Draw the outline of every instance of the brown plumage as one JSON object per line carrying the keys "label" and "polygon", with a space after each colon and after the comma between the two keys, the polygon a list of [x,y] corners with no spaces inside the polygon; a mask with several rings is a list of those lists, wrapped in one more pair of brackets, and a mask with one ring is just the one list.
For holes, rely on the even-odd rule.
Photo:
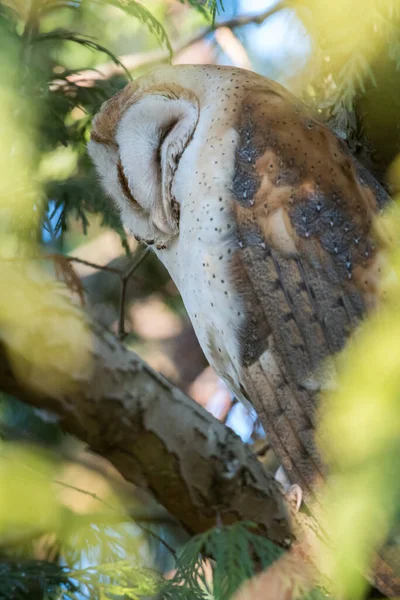
{"label": "brown plumage", "polygon": [[[314,440],[316,398],[321,390],[335,385],[334,357],[366,312],[376,306],[382,254],[372,234],[372,221],[389,199],[384,191],[368,172],[352,158],[346,147],[309,109],[278,84],[252,73],[228,67],[184,66],[160,68],[136,81],[107,103],[95,120],[89,149],[105,185],[120,209],[125,226],[137,237],[156,242],[158,254],[176,282],[207,358],[240,399],[252,401],[292,482],[300,484],[307,499],[312,497],[324,471]],[[174,208],[174,203],[180,205],[180,218]]]}
{"label": "brown plumage", "polygon": [[244,100],[240,121],[237,126],[240,141],[236,150],[233,186],[238,247],[233,274],[239,288],[245,286],[253,291],[248,302],[249,321],[243,331],[243,354],[248,395],[267,428],[274,446],[292,480],[299,482],[308,497],[324,469],[313,442],[316,394],[325,383],[314,376],[328,358],[342,349],[348,336],[366,311],[376,305],[381,258],[372,235],[372,220],[387,201],[387,194],[350,155],[344,144],[303,105],[285,93],[261,88],[251,90]]}

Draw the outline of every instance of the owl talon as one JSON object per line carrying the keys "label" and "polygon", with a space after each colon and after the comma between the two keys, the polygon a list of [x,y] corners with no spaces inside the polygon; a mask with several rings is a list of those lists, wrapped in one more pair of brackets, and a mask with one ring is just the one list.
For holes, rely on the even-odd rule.
{"label": "owl talon", "polygon": [[300,486],[296,484],[295,484],[290,487],[290,488],[286,496],[288,501],[291,505],[296,513],[300,510],[302,504],[303,496],[302,490]]}

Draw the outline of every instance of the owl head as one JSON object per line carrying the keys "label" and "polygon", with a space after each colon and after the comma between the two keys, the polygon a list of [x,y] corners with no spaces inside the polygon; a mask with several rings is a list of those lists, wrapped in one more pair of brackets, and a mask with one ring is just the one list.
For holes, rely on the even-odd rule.
{"label": "owl head", "polygon": [[232,128],[232,121],[238,105],[242,80],[255,75],[243,70],[226,67],[185,65],[161,67],[127,85],[124,89],[105,103],[94,119],[88,150],[99,174],[103,186],[120,212],[123,224],[137,239],[154,244],[159,248],[169,246],[179,232],[180,212],[189,183],[195,176],[195,163],[186,161],[184,178],[179,178],[185,185],[175,186],[177,175],[182,171],[181,160],[190,146],[197,145],[202,148],[201,169],[208,173],[214,164],[213,150],[208,148],[212,130],[221,141],[227,128]]}
{"label": "owl head", "polygon": [[178,199],[174,197],[173,182],[181,158],[195,131],[199,116],[199,99],[195,92],[181,84],[178,77],[163,76],[157,71],[150,76],[137,79],[105,103],[94,119],[88,150],[99,174],[103,186],[120,211],[123,223],[136,238],[161,247],[168,244],[178,233],[180,208]]}

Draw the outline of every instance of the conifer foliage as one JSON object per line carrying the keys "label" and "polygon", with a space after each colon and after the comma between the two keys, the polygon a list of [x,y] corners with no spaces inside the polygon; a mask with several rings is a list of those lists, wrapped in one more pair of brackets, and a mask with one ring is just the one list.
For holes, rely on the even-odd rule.
{"label": "conifer foliage", "polygon": [[[163,23],[163,4],[132,0],[0,0],[0,100],[10,113],[10,122],[23,123],[19,138],[13,139],[0,115],[0,136],[12,155],[23,156],[19,164],[29,163],[29,168],[14,178],[3,177],[4,186],[0,193],[0,209],[8,208],[0,214],[0,255],[15,245],[9,231],[16,231],[22,254],[57,251],[59,267],[80,292],[75,273],[65,258],[67,233],[71,224],[78,222],[85,233],[94,214],[100,217],[100,226],[117,231],[127,254],[130,250],[121,222],[100,189],[86,151],[91,121],[101,104],[143,70],[128,71],[123,60],[100,38],[82,33],[81,23],[97,19],[96,10],[110,7],[138,23],[134,35],[165,52],[161,60],[170,61],[175,49]],[[40,452],[33,457],[17,446],[15,451],[0,440],[0,481],[10,481],[7,502],[0,496],[0,600],[38,600],[144,598],[167,600],[230,600],[242,583],[278,560],[284,552],[261,535],[250,522],[219,526],[182,544],[184,536],[173,538],[180,550],[172,549],[164,530],[131,518],[118,503],[105,507],[105,513],[85,515],[85,520],[60,504],[53,491],[54,459]],[[330,3],[330,11],[321,0],[298,0],[280,3],[282,9],[293,8],[313,38],[313,55],[304,77],[303,96],[384,184],[400,185],[384,178],[399,149],[400,131],[400,6],[396,0],[371,0],[366,8],[361,0],[349,4],[346,0]],[[223,0],[178,0],[192,11],[205,32],[225,16]],[[6,534],[10,523],[23,534],[38,524],[38,535],[55,535],[57,542],[51,555],[36,558],[24,535],[9,540]],[[59,448],[59,430],[29,415],[30,425],[18,429],[30,432],[30,443],[45,434],[51,446]],[[26,496],[39,498],[44,508],[40,523],[35,523],[34,510],[25,511]],[[108,77],[96,77],[96,67],[101,60],[116,67]],[[149,538],[164,551],[163,559],[149,560]],[[82,49],[72,61],[64,61],[66,47]],[[2,396],[0,419],[5,428],[5,405],[15,401]],[[353,39],[351,24],[362,18],[359,39]],[[303,598],[321,600],[328,597],[318,588]],[[0,151],[0,166],[5,174],[11,164]],[[173,575],[167,580],[161,576],[167,564]],[[5,464],[5,455],[18,462]],[[143,540],[148,544],[143,552]]]}

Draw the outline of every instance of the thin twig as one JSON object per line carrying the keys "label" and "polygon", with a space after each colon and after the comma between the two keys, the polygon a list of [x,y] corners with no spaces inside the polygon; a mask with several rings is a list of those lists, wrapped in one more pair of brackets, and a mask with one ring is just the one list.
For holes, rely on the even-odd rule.
{"label": "thin twig", "polygon": [[[64,482],[57,480],[53,480],[54,484],[59,484],[70,489],[74,490],[89,496],[98,501],[109,508],[120,517],[119,521],[129,518],[133,519],[143,532],[151,536],[166,547],[168,550],[174,557],[176,560],[177,555],[174,549],[160,536],[149,528],[143,525],[143,522],[150,521],[147,515],[134,515],[134,513],[126,514],[119,508],[108,503],[96,494]],[[103,519],[108,519],[107,515],[103,515]],[[94,522],[96,522],[96,515],[94,515]],[[172,522],[167,524],[176,524]]]}
{"label": "thin twig", "polygon": [[[111,272],[123,277],[123,270],[105,265],[99,265],[83,259],[74,256],[70,256],[60,255],[64,259],[71,262],[75,262],[100,270]],[[55,255],[47,257],[52,259]]]}
{"label": "thin twig", "polygon": [[144,533],[146,533],[155,539],[159,542],[166,547],[167,550],[171,553],[175,560],[176,562],[177,560],[177,554],[175,550],[160,536],[154,532],[149,528],[141,525],[139,524],[140,527]]}
{"label": "thin twig", "polygon": [[[103,469],[89,461],[89,462],[64,449],[57,449],[57,455],[64,461],[73,462],[74,464],[83,466],[86,469],[98,473],[116,493],[124,497],[124,506],[122,510],[116,506],[109,503],[95,493],[60,480],[53,480],[53,483],[86,495],[101,503],[109,509],[116,513],[115,518],[119,521],[130,519],[137,523],[147,523],[180,527],[180,523],[168,513],[165,509],[156,507],[142,510],[125,505],[125,497],[132,495],[132,489],[127,489],[133,484],[129,484],[124,480],[110,476],[107,470]],[[49,449],[44,442],[35,440],[26,433],[15,427],[10,426],[0,420],[0,438],[6,441],[17,441],[24,445],[31,446],[47,452]],[[103,519],[110,518],[109,513],[104,513],[103,517],[101,513],[96,513],[96,522],[99,522],[98,517]],[[139,494],[138,499],[141,504],[146,504],[146,499],[141,499]],[[137,489],[135,493],[142,492]],[[0,539],[0,547],[3,545]],[[30,537],[36,537],[31,534]]]}
{"label": "thin twig", "polygon": [[[121,522],[128,520],[132,520],[144,530],[141,523],[147,522],[153,524],[160,524],[180,527],[180,523],[167,514],[153,515],[145,511],[126,509],[117,505],[108,502],[97,494],[64,481],[53,479],[52,483],[90,497],[100,503],[111,511],[111,515],[107,513],[97,513],[93,515],[85,515],[86,520],[93,517],[93,522],[97,522],[97,517],[99,517],[99,521],[107,521],[112,520],[112,515],[114,515],[114,521]],[[25,464],[24,467],[30,471],[33,471],[39,477],[43,479],[45,478],[38,470]],[[157,535],[152,532],[153,537]],[[7,458],[1,455],[0,458]]]}
{"label": "thin twig", "polygon": [[32,39],[36,34],[38,30],[39,26],[39,3],[33,0],[31,1],[27,17],[25,22],[24,27],[21,38],[22,40],[22,56],[24,67],[25,73],[29,73],[31,55],[32,45],[31,43]]}
{"label": "thin twig", "polygon": [[[270,17],[279,12],[285,8],[290,8],[290,2],[282,0],[270,9],[251,15],[242,15],[216,23],[205,28],[199,33],[187,40],[178,44],[173,44],[174,53],[175,57],[182,52],[191,46],[201,41],[218,29],[223,28],[233,29],[251,24],[260,25]],[[105,80],[122,73],[122,69],[111,62],[108,62],[95,68],[82,71],[79,73],[73,74],[62,80],[55,80],[51,82],[52,89],[56,89],[68,86],[68,83],[89,88],[95,80]],[[120,60],[129,71],[139,68],[148,67],[158,63],[168,61],[168,55],[162,50],[149,51],[149,52],[129,54],[119,57]]]}
{"label": "thin twig", "polygon": [[[34,257],[35,260],[54,260],[58,258],[71,262],[76,262],[93,268],[99,270],[110,272],[119,276],[121,283],[120,302],[118,324],[118,337],[121,341],[126,337],[127,333],[125,330],[125,308],[127,288],[128,283],[133,274],[151,251],[151,247],[145,247],[138,258],[134,261],[127,271],[125,272],[118,268],[105,265],[101,265],[73,256],[68,256],[61,254],[52,254]],[[29,260],[27,259],[13,258],[5,260]]]}
{"label": "thin twig", "polygon": [[125,330],[125,308],[127,285],[130,278],[150,252],[150,247],[146,247],[137,259],[133,263],[124,275],[122,275],[121,281],[120,304],[119,316],[118,325],[118,339],[123,340],[127,334]]}
{"label": "thin twig", "polygon": [[[95,493],[62,481],[53,479],[53,483],[80,493],[90,497],[99,502],[112,511],[116,522],[122,522],[128,520],[132,520],[141,527],[140,523],[146,523],[168,525],[180,527],[179,522],[171,517],[167,514],[152,514],[145,511],[142,511],[129,508],[121,508],[115,505],[112,505]],[[95,513],[93,517],[93,522],[99,523],[101,521],[106,521],[110,522],[111,516],[109,513]]]}
{"label": "thin twig", "polygon": [[287,2],[284,1],[276,3],[272,8],[253,15],[242,15],[223,21],[217,23],[213,26],[210,26],[205,29],[201,33],[194,37],[188,42],[188,46],[196,43],[200,41],[205,37],[216,30],[223,27],[233,29],[251,24],[261,25],[267,19],[288,6]]}
{"label": "thin twig", "polygon": [[54,479],[53,483],[72,490],[83,494],[89,496],[93,499],[99,502],[111,510],[120,513],[121,509],[108,503],[108,502],[93,492],[88,491],[63,481],[58,480]]}

